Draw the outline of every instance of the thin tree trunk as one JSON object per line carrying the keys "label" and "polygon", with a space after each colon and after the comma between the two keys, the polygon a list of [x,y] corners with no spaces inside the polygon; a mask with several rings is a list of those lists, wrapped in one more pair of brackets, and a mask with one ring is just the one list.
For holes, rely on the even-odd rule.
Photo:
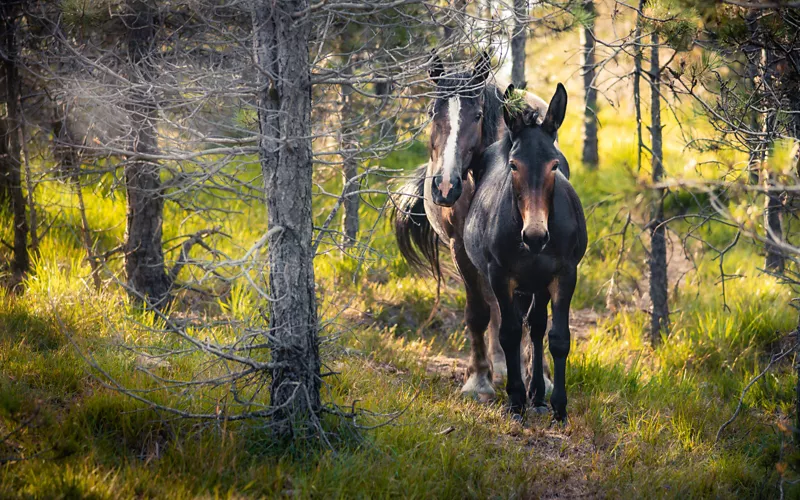
{"label": "thin tree trunk", "polygon": [[584,165],[592,169],[597,168],[599,160],[598,151],[597,91],[594,84],[596,74],[595,65],[595,48],[596,42],[594,34],[596,12],[593,0],[589,0],[584,4],[586,11],[591,15],[591,20],[582,27],[583,57],[582,66],[585,101],[584,118],[584,132],[582,158]]}
{"label": "thin tree trunk", "polygon": [[138,302],[145,298],[148,304],[157,307],[165,307],[171,283],[165,271],[162,243],[163,208],[164,202],[160,176],[160,166],[157,162],[138,156],[156,154],[158,150],[157,125],[157,110],[152,82],[154,70],[152,62],[152,46],[155,35],[154,8],[148,1],[132,0],[129,5],[128,25],[128,49],[133,79],[136,83],[130,91],[128,107],[132,128],[132,154],[126,159],[125,176],[127,199],[127,222],[125,248],[125,267],[131,296]]}
{"label": "thin tree trunk", "polygon": [[[760,92],[760,87],[758,83],[762,76],[759,68],[762,66],[762,50],[756,43],[746,45],[743,49],[747,62],[746,72],[748,84],[754,101],[754,106],[758,106],[758,96]],[[749,182],[755,186],[759,183],[760,170],[765,154],[765,141],[760,138],[748,141],[750,150],[748,164]],[[749,9],[746,19],[746,23],[750,40],[755,42],[758,36],[758,11],[754,9]],[[748,108],[747,113],[751,130],[760,130],[758,112]]]}
{"label": "thin tree trunk", "polygon": [[11,266],[15,284],[19,282],[29,270],[30,265],[28,249],[28,225],[26,217],[26,202],[22,187],[21,168],[21,146],[19,138],[19,130],[22,122],[19,107],[20,81],[17,66],[17,59],[19,54],[17,38],[17,18],[18,10],[14,4],[3,3],[0,12],[2,16],[2,62],[5,84],[6,115],[3,126],[5,156],[0,164],[0,174],[3,178],[3,183],[8,192],[14,227],[14,259]]}
{"label": "thin tree trunk", "polygon": [[526,87],[525,71],[526,57],[527,26],[528,10],[528,0],[514,0],[514,16],[515,20],[513,30],[511,42],[512,70],[511,75],[511,79],[514,86],[521,89]]}
{"label": "thin tree trunk", "polygon": [[635,111],[635,117],[637,129],[637,172],[641,172],[642,160],[642,155],[644,146],[642,128],[641,97],[642,52],[641,40],[642,34],[642,17],[645,4],[645,0],[639,0],[634,36],[634,64],[633,87]]}
{"label": "thin tree trunk", "polygon": [[308,0],[284,0],[277,9],[271,0],[258,0],[254,6],[255,38],[255,53],[257,65],[270,76],[259,85],[259,122],[261,133],[259,151],[265,182],[269,232],[269,288],[274,300],[270,302],[270,330],[274,338],[272,345],[272,362],[282,364],[282,368],[273,370],[270,389],[271,403],[276,409],[273,424],[278,437],[291,437],[304,428],[319,431],[317,418],[321,408],[320,393],[320,366],[312,243],[313,234],[311,128],[311,88],[308,43],[311,30],[307,20],[294,21],[291,14],[308,8]]}
{"label": "thin tree trunk", "polygon": [[766,253],[765,262],[765,267],[767,270],[779,273],[783,272],[785,265],[785,256],[777,244],[783,241],[783,223],[782,219],[783,205],[781,198],[781,194],[772,189],[775,187],[775,182],[771,173],[767,167],[767,161],[765,157],[762,170],[764,181],[764,187],[768,188],[765,203],[765,216],[766,238],[765,249]]}
{"label": "thin tree trunk", "polygon": [[[769,168],[769,156],[774,145],[773,134],[777,118],[774,111],[769,111],[763,118],[763,130],[766,138],[762,145],[761,168],[764,187],[771,188],[766,191],[765,204],[765,219],[764,223],[766,231],[765,254],[765,268],[770,271],[779,273],[784,270],[785,262],[785,256],[778,245],[783,239],[783,228],[782,219],[783,205],[780,193],[772,189],[775,185],[773,175]],[[774,88],[776,81],[775,71],[776,59],[774,52],[763,49],[762,54],[762,84],[766,94],[772,94],[767,90]],[[780,103],[769,102],[768,108],[780,107]]]}
{"label": "thin tree trunk", "polygon": [[798,320],[798,324],[795,331],[795,339],[796,345],[795,352],[794,367],[796,379],[795,388],[796,388],[795,401],[795,425],[793,431],[793,436],[795,444],[800,444],[800,317]]}
{"label": "thin tree trunk", "polygon": [[27,196],[28,209],[30,224],[29,223],[30,237],[30,250],[35,256],[38,252],[39,247],[37,214],[34,195],[35,187],[33,181],[28,146],[27,148],[28,140],[25,131],[26,129],[24,121],[24,110],[21,98],[19,104],[20,115],[21,119],[18,130],[24,163],[25,180]]}
{"label": "thin tree trunk", "polygon": [[[351,85],[343,84],[341,88],[341,102],[340,111],[341,133],[340,147],[344,151],[342,155],[343,165],[343,177],[344,187],[342,195],[344,196],[342,229],[344,247],[351,247],[357,242],[359,227],[359,212],[360,198],[358,194],[359,186],[357,182],[351,182],[358,174],[359,163],[356,151],[358,145],[355,136],[355,132],[352,125],[355,120],[353,104],[353,89]],[[342,73],[345,80],[352,75],[352,64],[355,60],[354,56],[350,61],[345,63]]]}
{"label": "thin tree trunk", "polygon": [[[662,335],[668,332],[669,324],[667,258],[663,205],[664,189],[658,189],[655,194],[654,203],[650,225],[651,246],[650,263],[650,292],[652,303],[651,332],[651,343],[654,347],[659,344]],[[652,43],[650,64],[651,92],[651,123],[652,179],[654,184],[660,182],[663,176],[662,130],[660,108],[660,83],[659,40],[658,35],[655,31],[651,37]]]}

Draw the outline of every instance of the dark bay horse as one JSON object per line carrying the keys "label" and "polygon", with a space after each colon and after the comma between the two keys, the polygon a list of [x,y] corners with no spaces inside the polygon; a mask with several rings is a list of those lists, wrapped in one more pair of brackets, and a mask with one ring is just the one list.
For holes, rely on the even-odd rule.
{"label": "dark bay horse", "polygon": [[[547,325],[547,304],[552,301],[553,322],[549,335],[549,344],[554,363],[554,388],[550,399],[556,421],[565,421],[567,398],[565,384],[566,359],[570,349],[569,311],[571,299],[576,285],[577,267],[587,248],[586,222],[580,200],[566,177],[559,169],[561,155],[555,144],[557,131],[564,119],[567,101],[566,89],[560,83],[540,125],[538,111],[529,107],[513,112],[504,105],[505,137],[484,152],[481,182],[474,196],[464,227],[464,243],[466,252],[480,275],[482,281],[499,306],[501,318],[500,341],[508,362],[507,391],[512,412],[522,415],[526,406],[526,394],[519,363],[523,315],[529,326],[533,350],[533,374],[528,393],[537,412],[546,411],[543,369],[543,340]],[[510,85],[503,96],[506,101],[513,95],[514,89]],[[474,309],[488,316],[489,304]]]}
{"label": "dark bay horse", "polygon": [[[479,169],[483,152],[500,137],[504,128],[502,117],[502,96],[495,85],[487,81],[491,69],[488,54],[483,53],[472,71],[446,75],[441,59],[434,57],[430,75],[436,86],[435,98],[431,107],[430,157],[428,163],[419,167],[411,180],[399,189],[400,195],[394,198],[395,211],[394,216],[395,233],[401,254],[413,267],[428,269],[438,278],[442,278],[439,263],[439,242],[449,247],[453,260],[464,282],[468,297],[465,315],[470,331],[472,348],[468,378],[462,389],[462,393],[490,398],[496,395],[491,383],[492,371],[483,336],[492,315],[487,313],[485,322],[477,324],[470,304],[483,294],[477,272],[464,251],[463,240],[464,223],[481,173]],[[495,329],[489,333],[489,350],[492,355],[495,376],[499,379],[505,376],[505,359]],[[499,326],[499,310],[496,309],[494,325]]]}

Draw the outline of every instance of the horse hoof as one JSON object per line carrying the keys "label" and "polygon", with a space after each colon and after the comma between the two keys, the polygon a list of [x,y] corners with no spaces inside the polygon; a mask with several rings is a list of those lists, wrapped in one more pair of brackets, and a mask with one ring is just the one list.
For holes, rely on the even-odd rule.
{"label": "horse hoof", "polygon": [[552,427],[557,427],[561,429],[563,429],[567,427],[568,423],[568,418],[565,416],[560,418],[558,417],[554,417],[550,425]]}
{"label": "horse hoof", "polygon": [[462,396],[473,398],[482,401],[489,401],[495,399],[496,393],[486,375],[480,375],[474,372],[468,379],[461,389]]}
{"label": "horse hoof", "polygon": [[512,413],[510,419],[514,422],[521,424],[523,423],[523,416],[520,414],[516,413]]}

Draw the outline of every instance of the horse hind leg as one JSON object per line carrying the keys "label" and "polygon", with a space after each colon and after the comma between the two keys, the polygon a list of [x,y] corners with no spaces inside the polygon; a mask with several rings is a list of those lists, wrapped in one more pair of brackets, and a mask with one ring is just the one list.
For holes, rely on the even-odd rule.
{"label": "horse hind leg", "polygon": [[488,329],[489,345],[489,353],[492,364],[492,383],[500,385],[506,380],[508,371],[505,354],[501,346],[499,337],[501,317],[499,306],[496,300],[492,297],[490,304],[490,320]]}
{"label": "horse hind leg", "polygon": [[471,353],[467,379],[461,390],[462,395],[476,398],[480,400],[490,400],[495,398],[496,394],[491,381],[491,367],[487,357],[484,332],[489,321],[489,308],[481,298],[470,297],[468,293],[465,315],[471,338]]}

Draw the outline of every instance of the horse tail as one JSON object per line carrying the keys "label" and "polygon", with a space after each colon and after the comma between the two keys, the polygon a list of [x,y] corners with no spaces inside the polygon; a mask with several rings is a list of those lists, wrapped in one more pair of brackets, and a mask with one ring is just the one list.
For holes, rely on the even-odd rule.
{"label": "horse tail", "polygon": [[425,210],[424,201],[424,184],[427,173],[427,165],[421,165],[414,172],[411,180],[404,184],[392,198],[394,230],[400,252],[406,261],[414,270],[431,273],[438,281],[443,276],[439,263],[439,240],[438,236],[428,220]]}

